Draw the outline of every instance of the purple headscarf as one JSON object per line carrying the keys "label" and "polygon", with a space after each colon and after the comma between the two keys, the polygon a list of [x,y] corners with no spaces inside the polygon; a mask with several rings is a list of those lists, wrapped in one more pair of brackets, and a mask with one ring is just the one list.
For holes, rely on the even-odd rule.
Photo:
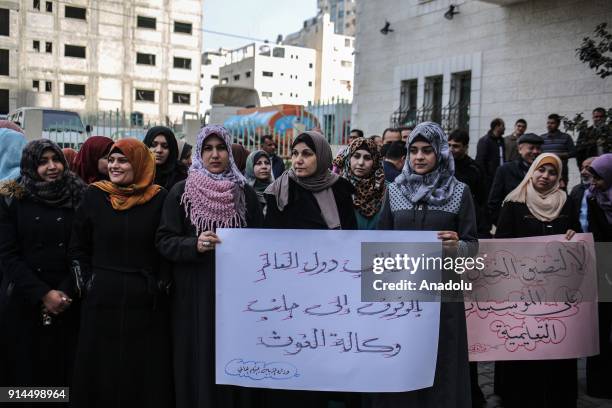
{"label": "purple headscarf", "polygon": [[[202,232],[224,227],[229,228],[244,227],[246,218],[246,207],[244,191],[246,180],[237,167],[231,151],[231,135],[224,127],[217,125],[210,125],[203,128],[198,135],[196,145],[192,155],[192,164],[190,168],[181,200],[192,223],[196,228],[198,235]],[[229,166],[223,173],[217,174],[209,172],[202,161],[202,148],[206,139],[211,136],[216,136],[222,139],[226,146],[229,157]]]}
{"label": "purple headscarf", "polygon": [[612,224],[612,153],[604,154],[598,157],[591,163],[590,167],[599,177],[603,179],[608,187],[605,191],[595,189],[592,185],[590,188],[590,193],[595,199],[600,207],[605,213],[608,223]]}

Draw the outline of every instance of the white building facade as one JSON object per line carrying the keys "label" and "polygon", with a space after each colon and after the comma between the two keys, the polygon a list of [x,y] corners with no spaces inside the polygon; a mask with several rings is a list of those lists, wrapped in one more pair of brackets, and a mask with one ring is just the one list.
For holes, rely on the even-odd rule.
{"label": "white building facade", "polygon": [[316,73],[316,53],[314,49],[275,44],[259,43],[253,43],[244,47],[230,51],[225,56],[225,65],[221,67],[219,72],[220,84],[253,88],[258,91],[262,107],[281,104],[296,104],[306,105],[314,102]]}
{"label": "white building facade", "polygon": [[322,14],[325,13],[329,14],[331,20],[335,25],[335,33],[350,36],[354,36],[356,31],[356,0],[317,0],[317,4],[318,8]]}
{"label": "white building facade", "polygon": [[221,67],[225,64],[226,59],[225,57],[229,50],[219,48],[221,49],[207,51],[202,54],[201,69],[201,81],[200,104],[200,112],[204,113],[211,108],[210,102],[211,90],[213,86],[220,84],[219,72]]}
{"label": "white building facade", "polygon": [[351,101],[353,96],[354,74],[354,38],[346,35],[336,34],[334,21],[332,22],[328,13],[324,13],[305,21],[302,30],[286,37],[283,43],[292,45],[316,49],[317,60],[316,65],[315,101],[331,101],[332,98],[336,100]]}
{"label": "white building facade", "polygon": [[[528,121],[528,132],[544,133],[547,114],[554,113],[573,117],[575,113],[584,112],[589,119],[592,108],[612,105],[612,79],[602,79],[576,58],[576,50],[585,36],[592,34],[597,24],[605,22],[612,26],[612,2],[585,0],[490,0],[486,2],[474,0],[387,0],[383,2],[358,2],[355,86],[353,103],[352,124],[369,134],[378,133],[391,125],[431,119],[439,121],[449,130],[455,127],[469,127],[472,154],[479,137],[486,133],[493,118],[504,118],[508,134],[519,117]],[[456,5],[460,14],[448,15],[450,4]],[[385,21],[389,21],[392,32],[381,34]]]}
{"label": "white building facade", "polygon": [[181,120],[184,111],[195,112],[199,111],[201,50],[202,0],[143,0],[108,1],[72,0],[68,2],[54,0],[0,1],[0,18],[8,9],[9,36],[0,36],[0,57],[4,49],[8,51],[8,75],[4,75],[0,67],[0,112],[22,106],[38,106],[73,110],[83,113],[113,110],[125,112],[141,112],[146,120]]}

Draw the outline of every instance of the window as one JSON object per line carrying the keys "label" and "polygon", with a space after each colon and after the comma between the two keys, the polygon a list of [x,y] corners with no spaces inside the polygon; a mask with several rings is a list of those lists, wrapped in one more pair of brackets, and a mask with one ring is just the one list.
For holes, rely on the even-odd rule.
{"label": "window", "polygon": [[240,75],[238,74],[233,76],[234,81],[236,81],[240,80]]}
{"label": "window", "polygon": [[286,57],[285,56],[285,49],[281,47],[274,47],[272,54],[273,57],[282,58]]}
{"label": "window", "polygon": [[262,75],[265,77],[273,77],[273,72],[267,71],[262,71]]}
{"label": "window", "polygon": [[346,40],[345,38],[345,47],[350,47],[351,43],[351,40],[347,38]]}
{"label": "window", "polygon": [[425,77],[424,108],[424,109],[429,111],[429,117],[425,119],[431,121],[438,123],[441,123],[442,106],[442,96],[443,76]]}
{"label": "window", "polygon": [[86,48],[82,46],[68,45],[66,43],[65,48],[65,52],[64,56],[68,57],[81,58],[86,58]]}
{"label": "window", "polygon": [[311,63],[309,63],[309,68],[313,68],[313,64]]}
{"label": "window", "polygon": [[33,50],[38,51],[36,52],[40,52],[40,41],[36,40],[34,40],[33,43]]}
{"label": "window", "polygon": [[46,12],[48,12],[52,13],[53,11],[53,3],[50,1],[46,1]]}
{"label": "window", "polygon": [[65,17],[68,18],[78,19],[82,20],[86,20],[86,10],[85,8],[69,6],[65,6]]}
{"label": "window", "polygon": [[45,92],[52,92],[52,82],[50,81],[45,81]]}
{"label": "window", "polygon": [[226,84],[228,83],[228,79],[229,78],[225,77],[221,79],[221,84]]}
{"label": "window", "polygon": [[144,90],[136,89],[136,93],[135,98],[136,101],[142,101],[155,102],[155,91],[153,90]]}
{"label": "window", "polygon": [[246,78],[250,78],[251,76],[251,71],[247,71],[245,74]]}
{"label": "window", "polygon": [[210,79],[217,80],[219,79],[219,76],[217,75],[212,75],[211,74]]}
{"label": "window", "polygon": [[262,97],[272,97],[273,93],[272,95],[272,92],[263,91],[262,93]]}
{"label": "window", "polygon": [[7,49],[0,49],[0,75],[8,76],[9,74],[9,50]]}
{"label": "window", "polygon": [[353,65],[351,61],[342,60],[341,62],[341,66],[344,67],[352,67],[352,65]]}
{"label": "window", "polygon": [[312,81],[309,81],[308,84],[309,87],[312,87]]}
{"label": "window", "polygon": [[449,127],[469,130],[469,126],[471,91],[471,71],[465,72],[453,73],[451,77],[450,100],[448,112],[448,119]]}
{"label": "window", "polygon": [[191,59],[188,58],[174,57],[174,61],[173,64],[174,68],[182,69],[186,69],[190,70],[191,68]]}
{"label": "window", "polygon": [[0,114],[8,114],[9,112],[9,90],[7,89],[0,89]]}
{"label": "window", "polygon": [[190,94],[188,93],[183,93],[173,92],[173,103],[176,104],[190,104]]}
{"label": "window", "polygon": [[153,54],[141,53],[137,53],[136,57],[136,64],[143,65],[148,65],[155,66],[156,64],[156,56]]}
{"label": "window", "polygon": [[10,25],[9,16],[9,9],[0,8],[0,36],[9,36],[10,34],[9,29]]}
{"label": "window", "polygon": [[40,10],[40,0],[33,0],[33,9],[38,10]]}
{"label": "window", "polygon": [[33,91],[39,91],[39,88],[40,84],[39,80],[33,80],[32,83],[32,87]]}
{"label": "window", "polygon": [[174,31],[175,33],[179,33],[192,34],[192,23],[181,22],[175,21],[174,24]]}
{"label": "window", "polygon": [[48,53],[52,53],[53,51],[53,47],[51,42],[45,42],[45,52]]}
{"label": "window", "polygon": [[85,85],[79,84],[73,84],[65,83],[64,86],[64,95],[67,96],[85,96]]}
{"label": "window", "polygon": [[156,28],[156,18],[141,16],[137,16],[137,27],[139,28],[143,28],[155,30]]}
{"label": "window", "polygon": [[[401,82],[400,93],[400,111],[407,111],[411,117],[409,118],[412,122],[416,120],[416,118],[417,104],[417,99],[418,79],[413,79],[411,80],[405,80]],[[407,123],[405,120],[401,123]]]}

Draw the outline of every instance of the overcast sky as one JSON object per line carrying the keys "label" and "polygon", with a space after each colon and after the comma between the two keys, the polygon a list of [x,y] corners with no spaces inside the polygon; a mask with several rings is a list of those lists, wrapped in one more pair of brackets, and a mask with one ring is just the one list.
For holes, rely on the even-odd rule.
{"label": "overcast sky", "polygon": [[[317,12],[316,0],[204,0],[203,19],[204,29],[262,39],[266,39],[275,42],[278,34],[285,36],[301,29],[304,20],[315,16]],[[221,47],[230,48],[237,48],[252,42],[246,39],[238,39],[204,32],[203,37],[203,48],[207,50]]]}

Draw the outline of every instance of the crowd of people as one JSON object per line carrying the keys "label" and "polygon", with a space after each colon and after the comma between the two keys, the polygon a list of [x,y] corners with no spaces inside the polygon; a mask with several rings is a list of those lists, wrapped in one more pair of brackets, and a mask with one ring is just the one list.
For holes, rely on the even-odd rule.
{"label": "crowd of people", "polygon": [[[262,136],[260,149],[249,152],[221,126],[209,125],[201,129],[194,146],[177,140],[171,128],[151,127],[143,141],[92,136],[75,153],[43,138],[28,142],[17,125],[0,120],[0,386],[70,386],[71,407],[94,407],[327,407],[331,400],[348,407],[472,407],[484,403],[477,381],[477,365],[468,363],[467,332],[463,303],[448,302],[441,305],[440,330],[434,385],[430,388],[404,393],[339,393],[242,388],[215,384],[215,247],[221,244],[216,228],[249,228],[437,231],[445,252],[451,255],[475,255],[479,238],[511,238],[563,234],[569,239],[577,232],[592,232],[596,242],[612,242],[612,136],[603,109],[593,111],[593,126],[581,133],[575,146],[571,137],[559,131],[560,117],[548,116],[548,133],[540,136],[527,132],[526,120],[518,120],[511,135],[504,137],[504,120],[493,119],[489,132],[479,140],[475,160],[468,156],[469,134],[460,128],[447,135],[437,123],[425,122],[411,127],[386,129],[381,135],[365,136],[361,130],[352,129],[347,145],[334,156],[326,138],[317,130],[302,132],[292,142],[289,169],[276,151],[274,136]],[[577,403],[577,368],[574,360],[496,363],[494,388],[506,407],[575,407]],[[612,398],[610,330],[612,314],[606,304],[600,304],[600,355],[589,358],[587,370],[588,392],[595,397]],[[578,158],[582,181],[568,194],[568,160]],[[528,403],[514,391],[532,384]]]}

